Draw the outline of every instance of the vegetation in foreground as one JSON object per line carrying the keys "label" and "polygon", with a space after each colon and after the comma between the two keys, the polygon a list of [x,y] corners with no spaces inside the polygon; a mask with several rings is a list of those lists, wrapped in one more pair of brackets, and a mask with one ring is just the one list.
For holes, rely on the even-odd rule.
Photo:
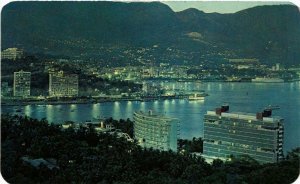
{"label": "vegetation in foreground", "polygon": [[38,120],[25,117],[6,115],[2,115],[1,120],[1,173],[8,183],[124,183],[229,183],[291,183],[296,180],[299,174],[299,159],[300,147],[287,154],[286,160],[276,164],[267,164],[261,165],[247,156],[227,162],[216,160],[210,165],[202,158],[187,154],[168,152],[163,152],[150,149],[144,149],[134,143],[128,142],[122,138],[107,134],[97,134],[94,129],[81,127],[77,132],[72,129],[62,130],[58,125],[50,124],[44,119]]}

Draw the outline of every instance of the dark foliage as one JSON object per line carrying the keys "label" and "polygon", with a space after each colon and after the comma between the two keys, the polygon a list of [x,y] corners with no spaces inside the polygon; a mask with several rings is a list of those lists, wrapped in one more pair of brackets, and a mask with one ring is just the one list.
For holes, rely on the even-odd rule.
{"label": "dark foliage", "polygon": [[194,136],[192,140],[188,140],[180,139],[178,141],[178,146],[180,150],[183,150],[188,152],[189,153],[198,152],[202,153],[203,151],[203,142],[202,138],[196,138]]}
{"label": "dark foliage", "polygon": [[126,133],[131,137],[133,137],[133,122],[129,119],[125,120],[121,119],[118,121],[113,119],[113,118],[109,118],[105,120],[105,123],[111,124],[117,129],[122,130],[120,131]]}
{"label": "dark foliage", "polygon": [[[270,164],[260,165],[254,160],[246,156],[244,158],[234,159],[230,162],[223,162],[219,160],[215,160],[211,165],[207,164],[201,157],[197,157],[190,154],[182,154],[171,152],[148,149],[144,149],[134,143],[128,142],[124,139],[107,134],[96,134],[93,129],[81,127],[77,132],[72,129],[62,131],[58,125],[49,124],[45,119],[38,120],[25,117],[2,115],[1,120],[1,173],[8,183],[179,183],[275,183],[290,183],[295,180],[299,172],[299,149],[295,150],[289,153],[285,161],[275,164]],[[45,159],[52,158],[56,160],[59,168],[49,169],[44,165],[41,165],[37,168],[25,163],[20,158],[24,156],[28,156],[33,159],[41,158]],[[121,124],[124,120],[117,122],[111,119],[107,121],[116,125]],[[127,130],[126,126],[125,127],[119,126],[123,130]],[[129,127],[131,121],[127,120],[128,125]]]}

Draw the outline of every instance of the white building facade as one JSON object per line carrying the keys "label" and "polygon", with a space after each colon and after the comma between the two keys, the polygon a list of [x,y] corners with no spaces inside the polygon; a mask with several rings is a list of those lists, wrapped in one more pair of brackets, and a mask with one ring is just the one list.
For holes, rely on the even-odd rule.
{"label": "white building facade", "polygon": [[2,51],[1,54],[1,59],[5,59],[14,60],[22,58],[24,55],[24,51],[22,49],[14,48],[9,48],[7,49]]}
{"label": "white building facade", "polygon": [[142,147],[149,148],[157,149],[162,151],[166,151],[171,150],[177,152],[177,141],[179,134],[179,129],[180,123],[178,119],[155,114],[153,114],[151,110],[147,113],[141,112],[143,111],[134,112],[133,118],[134,122],[134,134],[135,138]]}
{"label": "white building facade", "polygon": [[78,96],[78,75],[76,74],[67,74],[62,71],[58,71],[60,72],[50,72],[49,75],[49,96],[54,97],[61,97]]}
{"label": "white building facade", "polygon": [[13,91],[13,95],[17,97],[26,97],[30,96],[30,92],[31,78],[31,72],[27,72],[20,70],[22,71],[16,72],[14,72],[14,76]]}
{"label": "white building facade", "polygon": [[203,151],[204,157],[217,158],[224,160],[228,159],[232,156],[237,156],[248,155],[261,163],[272,163],[277,162],[283,158],[283,119],[279,117],[271,117],[272,110],[266,109],[261,113],[254,114],[241,112],[236,112],[228,113],[229,107],[222,106],[222,108],[218,108],[214,111],[207,111],[207,113],[204,117],[204,138]]}

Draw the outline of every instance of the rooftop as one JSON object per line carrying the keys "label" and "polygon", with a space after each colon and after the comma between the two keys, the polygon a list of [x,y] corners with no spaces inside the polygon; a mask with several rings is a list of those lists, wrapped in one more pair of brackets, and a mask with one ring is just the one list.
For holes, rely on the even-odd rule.
{"label": "rooftop", "polygon": [[32,159],[27,156],[23,156],[22,158],[21,156],[21,160],[22,160],[27,163],[36,168],[40,168],[42,164],[49,168],[51,171],[54,167],[55,168],[59,169],[59,167],[56,162],[57,162],[56,160],[51,158],[47,159],[40,158],[36,159]]}
{"label": "rooftop", "polygon": [[163,119],[167,120],[165,119],[172,120],[177,120],[177,118],[168,117],[164,115],[155,113],[151,110],[150,110],[146,113],[142,111],[135,111],[136,114],[143,116],[151,117],[152,118]]}
{"label": "rooftop", "polygon": [[[226,117],[239,119],[250,120],[258,120],[256,114],[254,113],[238,112],[222,112],[221,115],[221,117]],[[276,122],[282,119],[281,117],[277,116],[270,116],[268,117],[263,117],[262,121],[263,120],[265,122],[272,122],[270,123]],[[207,111],[207,115],[217,115],[216,111]]]}

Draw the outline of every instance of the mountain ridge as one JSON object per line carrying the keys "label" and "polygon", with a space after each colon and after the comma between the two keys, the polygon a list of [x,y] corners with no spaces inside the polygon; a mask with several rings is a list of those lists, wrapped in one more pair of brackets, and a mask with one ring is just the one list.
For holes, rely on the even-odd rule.
{"label": "mountain ridge", "polygon": [[54,54],[60,54],[64,53],[75,54],[78,50],[79,45],[65,46],[60,43],[70,41],[85,44],[89,47],[99,47],[106,44],[119,45],[128,45],[140,47],[149,47],[156,44],[166,47],[175,47],[188,52],[198,50],[209,51],[214,49],[219,51],[230,50],[240,57],[256,57],[263,60],[291,64],[296,64],[299,57],[300,27],[300,13],[297,7],[289,5],[258,6],[230,14],[206,13],[197,9],[189,9],[178,12],[174,12],[171,8],[161,2],[133,2],[129,3],[115,2],[14,2],[5,6],[2,11],[2,35],[1,40],[2,48],[13,47],[20,47],[31,52],[43,52],[46,48]]}

